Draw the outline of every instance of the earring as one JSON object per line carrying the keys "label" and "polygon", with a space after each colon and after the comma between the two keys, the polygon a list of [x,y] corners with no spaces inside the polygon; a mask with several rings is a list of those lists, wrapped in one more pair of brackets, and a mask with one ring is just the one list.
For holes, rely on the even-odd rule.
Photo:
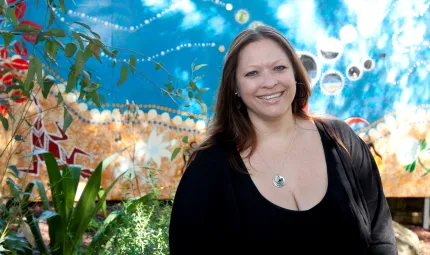
{"label": "earring", "polygon": [[238,93],[239,92],[235,92],[235,96],[240,97]]}

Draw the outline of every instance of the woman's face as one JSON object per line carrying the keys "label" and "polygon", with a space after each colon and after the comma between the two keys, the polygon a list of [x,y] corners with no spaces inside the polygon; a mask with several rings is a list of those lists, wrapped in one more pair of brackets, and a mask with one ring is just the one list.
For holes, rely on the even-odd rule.
{"label": "woman's face", "polygon": [[272,120],[281,118],[291,112],[291,105],[296,93],[296,85],[293,67],[290,60],[284,51],[275,41],[268,39],[264,39],[259,41],[251,43],[242,49],[239,54],[237,70],[236,69],[237,92],[246,106],[251,119]]}

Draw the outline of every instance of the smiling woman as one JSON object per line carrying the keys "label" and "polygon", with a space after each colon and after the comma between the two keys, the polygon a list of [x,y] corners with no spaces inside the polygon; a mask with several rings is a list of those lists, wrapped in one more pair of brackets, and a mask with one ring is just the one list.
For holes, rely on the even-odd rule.
{"label": "smiling woman", "polygon": [[217,99],[214,120],[209,127],[207,139],[196,149],[179,185],[174,199],[169,236],[171,254],[298,254],[397,254],[390,212],[384,194],[378,169],[367,146],[345,122],[329,117],[319,117],[305,111],[310,95],[310,82],[304,67],[287,39],[274,28],[267,26],[259,26],[242,32],[234,40],[226,57]]}

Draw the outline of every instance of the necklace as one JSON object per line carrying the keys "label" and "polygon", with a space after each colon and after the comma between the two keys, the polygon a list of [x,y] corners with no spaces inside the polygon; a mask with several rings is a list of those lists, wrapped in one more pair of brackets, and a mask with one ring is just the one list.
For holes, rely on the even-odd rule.
{"label": "necklace", "polygon": [[[266,161],[260,152],[257,149],[257,152],[263,160],[264,162],[274,174],[274,176],[272,180],[275,187],[280,188],[284,187],[285,185],[285,179],[284,177],[280,175],[280,172],[276,173],[270,166]],[[284,164],[291,148],[296,135],[296,124],[294,127],[294,134],[292,139],[291,140],[289,147],[287,151],[287,155],[284,159],[282,165],[282,169],[280,170],[283,170]]]}

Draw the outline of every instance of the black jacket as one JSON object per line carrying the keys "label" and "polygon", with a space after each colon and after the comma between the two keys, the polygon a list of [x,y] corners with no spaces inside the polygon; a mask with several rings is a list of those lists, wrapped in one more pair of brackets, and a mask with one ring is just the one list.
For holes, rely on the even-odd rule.
{"label": "black jacket", "polygon": [[[212,148],[198,152],[195,159],[185,172],[179,184],[174,200],[169,231],[170,251],[172,255],[183,254],[250,254],[241,252],[241,248],[234,244],[237,239],[240,225],[236,224],[239,217],[235,209],[234,189],[232,188],[231,171],[234,171],[228,161],[228,153],[233,147],[221,144]],[[322,123],[316,122],[318,129],[325,131],[334,143],[333,134],[341,139],[347,150],[346,152],[339,144],[335,143],[337,168],[342,184],[349,198],[349,207],[355,217],[360,233],[363,248],[361,254],[382,255],[390,255],[397,254],[396,242],[393,231],[391,214],[384,194],[378,169],[372,155],[367,146],[353,131],[349,126],[342,121],[334,119],[325,119]],[[254,254],[266,254],[256,250]]]}

